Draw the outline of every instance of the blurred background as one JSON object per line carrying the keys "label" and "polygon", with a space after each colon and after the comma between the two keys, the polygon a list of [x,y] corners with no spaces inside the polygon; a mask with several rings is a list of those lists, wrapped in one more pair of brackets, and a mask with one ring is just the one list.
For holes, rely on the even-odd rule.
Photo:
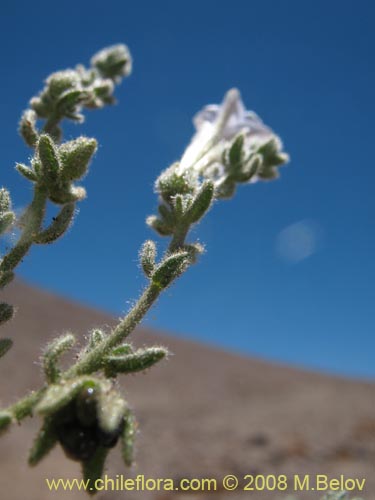
{"label": "blurred background", "polygon": [[242,187],[232,201],[218,203],[192,235],[206,245],[207,254],[167,292],[147,317],[148,326],[254,356],[349,376],[374,378],[374,281],[375,275],[373,130],[375,80],[373,58],[375,46],[374,22],[375,4],[369,0],[350,1],[344,0],[301,2],[296,0],[261,2],[234,0],[225,3],[211,0],[182,2],[164,1],[66,1],[56,4],[49,2],[3,1],[1,11],[0,48],[2,68],[1,145],[2,183],[11,189],[15,206],[20,209],[30,201],[30,186],[14,170],[15,161],[26,162],[30,153],[16,132],[17,122],[30,97],[38,92],[49,73],[80,63],[88,64],[91,56],[102,47],[121,42],[128,44],[134,59],[134,72],[117,90],[118,106],[87,114],[84,126],[66,126],[67,139],[83,134],[98,138],[100,147],[85,183],[89,196],[80,206],[80,213],[68,235],[50,248],[34,248],[19,270],[19,276],[29,282],[116,315],[124,314],[145,283],[137,261],[138,250],[145,239],[154,236],[144,223],[145,216],[154,212],[157,202],[152,186],[159,172],[179,157],[193,134],[192,117],[205,104],[219,102],[230,87],[239,87],[247,108],[255,111],[280,135],[293,161],[281,170],[281,180]]}

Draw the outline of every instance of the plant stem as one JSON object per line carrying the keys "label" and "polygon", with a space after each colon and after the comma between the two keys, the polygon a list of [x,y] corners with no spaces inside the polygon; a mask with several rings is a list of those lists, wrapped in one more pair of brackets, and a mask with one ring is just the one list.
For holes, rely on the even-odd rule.
{"label": "plant stem", "polygon": [[34,195],[32,200],[22,217],[24,221],[24,227],[18,242],[2,260],[0,266],[0,272],[11,272],[19,263],[29,250],[36,236],[40,230],[42,222],[44,217],[47,200],[47,193],[46,189],[36,185],[34,189]]}
{"label": "plant stem", "polygon": [[114,347],[124,340],[130,334],[143,318],[160,294],[162,289],[154,284],[152,282],[145,290],[137,302],[126,316],[119,323],[107,338],[96,347],[85,355],[63,375],[63,378],[70,378],[74,376],[88,374],[93,372],[101,368],[104,356]]}
{"label": "plant stem", "polygon": [[32,392],[16,403],[8,407],[5,411],[11,413],[18,422],[22,421],[22,420],[28,416],[32,416],[33,409],[40,399],[45,391],[46,387],[41,388]]}
{"label": "plant stem", "polygon": [[[93,349],[87,353],[62,375],[62,379],[68,379],[78,376],[90,374],[101,369],[104,356],[113,348],[119,344],[132,332],[155,302],[163,290],[162,288],[152,282],[151,281],[134,306],[105,339]],[[21,421],[26,417],[32,415],[33,408],[38,402],[45,391],[45,387],[42,388],[29,394],[27,396],[5,410],[11,413],[17,421]],[[167,249],[166,254],[177,251],[184,245],[185,239],[190,227],[184,224],[177,228]]]}

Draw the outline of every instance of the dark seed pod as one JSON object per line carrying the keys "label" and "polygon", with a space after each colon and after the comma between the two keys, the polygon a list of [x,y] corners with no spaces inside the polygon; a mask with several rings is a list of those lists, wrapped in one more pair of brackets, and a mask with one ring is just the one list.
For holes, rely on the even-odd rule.
{"label": "dark seed pod", "polygon": [[76,404],[76,415],[79,422],[85,427],[95,426],[97,419],[97,404],[96,400],[97,392],[94,388],[90,387],[82,390],[75,400]]}
{"label": "dark seed pod", "polygon": [[107,448],[110,448],[115,447],[121,434],[123,430],[124,425],[123,420],[120,425],[116,430],[112,432],[108,432],[104,431],[99,427],[97,429],[97,434],[100,445],[101,445]]}
{"label": "dark seed pod", "polygon": [[66,454],[70,459],[78,461],[86,461],[93,457],[99,444],[99,441],[97,436],[95,427],[84,427],[78,421],[61,425],[56,430],[57,435],[60,443]]}

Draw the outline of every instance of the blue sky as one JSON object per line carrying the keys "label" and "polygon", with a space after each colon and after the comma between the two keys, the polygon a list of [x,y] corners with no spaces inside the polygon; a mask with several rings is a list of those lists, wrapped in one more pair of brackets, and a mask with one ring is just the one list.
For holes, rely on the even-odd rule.
{"label": "blue sky", "polygon": [[66,127],[67,138],[82,134],[97,137],[101,145],[85,184],[89,194],[69,235],[53,246],[34,248],[18,271],[22,277],[41,286],[117,314],[123,314],[145,284],[137,263],[137,254],[142,241],[153,236],[143,220],[157,208],[152,184],[160,171],[179,157],[193,133],[191,118],[204,104],[220,102],[225,91],[234,86],[240,89],[247,107],[256,111],[282,138],[292,160],[279,181],[242,187],[233,201],[218,203],[193,234],[207,245],[207,254],[174,286],[168,290],[147,318],[148,325],[240,352],[342,374],[364,377],[374,377],[374,213],[374,89],[375,9],[373,1],[249,1],[110,1],[104,2],[67,0],[57,5],[50,2],[3,2],[0,31],[2,72],[1,145],[2,183],[11,189],[16,207],[23,207],[31,197],[30,187],[14,170],[15,161],[26,161],[29,153],[16,133],[17,122],[30,97],[40,90],[43,79],[52,71],[88,62],[92,54],[102,47],[119,42],[127,43],[134,57],[134,73],[117,91],[118,106],[88,114],[85,125]]}

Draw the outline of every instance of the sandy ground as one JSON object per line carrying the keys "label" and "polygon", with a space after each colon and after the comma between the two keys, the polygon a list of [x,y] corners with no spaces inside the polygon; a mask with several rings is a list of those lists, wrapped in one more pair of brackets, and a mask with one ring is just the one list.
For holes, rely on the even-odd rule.
{"label": "sandy ground", "polygon": [[[117,449],[112,452],[108,465],[108,474],[112,479],[119,475],[134,477],[141,474],[148,478],[217,478],[216,492],[185,493],[175,492],[108,492],[97,495],[98,499],[115,500],[124,498],[166,500],[234,499],[282,499],[288,494],[303,499],[317,499],[322,495],[315,491],[293,492],[294,475],[311,474],[313,487],[316,474],[324,474],[332,478],[366,479],[365,490],[359,495],[368,500],[375,500],[375,385],[313,373],[227,353],[195,343],[181,340],[150,331],[139,330],[132,337],[137,346],[156,344],[166,345],[175,355],[147,373],[123,377],[121,384],[129,402],[136,411],[140,427],[137,449],[137,463],[131,470],[124,468]],[[16,318],[2,329],[2,336],[12,336],[16,345],[0,363],[0,399],[4,406],[42,382],[38,362],[41,346],[54,336],[69,329],[81,337],[93,327],[113,324],[114,320],[109,316],[23,284],[17,283],[8,288],[4,297],[19,308]],[[0,471],[0,500],[42,500],[51,498],[72,500],[86,498],[85,493],[74,491],[49,492],[44,478],[79,478],[79,465],[66,459],[60,448],[55,448],[37,468],[29,469],[26,463],[27,452],[40,421],[31,418],[1,438]],[[289,487],[285,492],[243,491],[246,474],[287,474]],[[239,477],[240,486],[233,492],[224,491],[221,480],[228,473]]]}

